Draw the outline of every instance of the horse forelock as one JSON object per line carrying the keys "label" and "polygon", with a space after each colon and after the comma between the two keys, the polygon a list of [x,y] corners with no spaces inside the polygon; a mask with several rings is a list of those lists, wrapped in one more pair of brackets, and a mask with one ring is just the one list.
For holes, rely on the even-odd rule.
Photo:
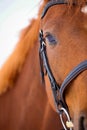
{"label": "horse forelock", "polygon": [[12,88],[14,86],[15,82],[16,81],[18,76],[19,76],[19,74],[21,71],[26,60],[26,58],[29,53],[29,52],[31,49],[35,44],[38,38],[39,24],[39,19],[35,20],[37,19],[33,20],[32,20],[30,25],[24,29],[21,33],[20,39],[14,50],[14,51],[6,61],[3,65],[0,71],[0,94],[1,94],[7,91],[9,89],[7,88]]}

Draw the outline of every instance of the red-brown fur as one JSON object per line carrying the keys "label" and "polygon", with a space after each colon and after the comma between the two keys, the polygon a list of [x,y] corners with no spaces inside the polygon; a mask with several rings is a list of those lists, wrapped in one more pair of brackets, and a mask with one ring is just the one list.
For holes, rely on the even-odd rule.
{"label": "red-brown fur", "polygon": [[[39,33],[39,28],[42,28],[44,32],[48,31],[56,36],[57,40],[59,40],[59,44],[55,47],[51,47],[47,43],[47,52],[50,65],[53,73],[58,83],[61,84],[70,71],[77,65],[81,62],[87,59],[87,21],[87,15],[85,15],[80,12],[81,8],[85,3],[85,0],[78,0],[78,6],[74,7],[72,6],[73,0],[69,0],[69,6],[63,5],[59,5],[51,7],[42,21],[41,21],[40,17],[43,9],[46,4],[50,0],[44,0],[38,14],[38,18],[31,21],[31,24],[23,30],[19,41],[13,53],[12,54],[3,66],[0,71],[0,95],[1,93],[0,102],[0,129],[3,130],[48,130],[48,129],[52,130],[61,129],[61,124],[57,113],[53,110],[49,104],[50,103],[53,107],[55,109],[50,88],[49,87],[49,82],[46,76],[46,91],[41,82],[38,53],[39,45],[38,37]],[[80,130],[79,120],[83,115],[87,116],[87,103],[86,99],[87,89],[87,71],[85,71],[74,80],[70,85],[66,91],[65,96],[66,102],[69,108],[70,114],[74,122],[74,130]],[[87,129],[85,120],[85,130]],[[47,90],[47,95],[45,94]],[[48,99],[47,97],[48,94]],[[49,101],[48,100],[49,97]]]}
{"label": "red-brown fur", "polygon": [[[49,61],[50,66],[52,70],[53,74],[56,79],[57,83],[58,83],[61,85],[66,76],[70,73],[70,71],[80,63],[85,60],[87,60],[87,14],[81,12],[81,9],[84,5],[82,1],[80,1],[81,3],[76,6],[70,5],[72,6],[66,5],[68,6],[62,5],[57,5],[50,8],[47,12],[44,18],[42,19],[41,24],[41,29],[42,27],[44,33],[44,37],[46,37],[46,34],[49,33],[55,37],[57,41],[57,44],[52,46],[48,40],[46,40],[46,44],[47,54]],[[86,130],[87,128],[87,102],[86,98],[87,92],[87,70],[86,70],[75,79],[71,83],[67,88],[67,89],[65,93],[65,100],[68,106],[69,110],[72,120],[74,123],[74,130]],[[51,104],[53,107],[54,110],[55,108],[50,87],[48,87],[48,78],[49,77],[45,76],[46,86],[47,93]]]}

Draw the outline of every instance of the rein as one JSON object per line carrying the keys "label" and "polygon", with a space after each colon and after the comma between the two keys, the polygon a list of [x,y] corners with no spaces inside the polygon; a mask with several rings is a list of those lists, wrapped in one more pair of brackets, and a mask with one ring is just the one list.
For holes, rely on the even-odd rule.
{"label": "rein", "polygon": [[[64,130],[72,130],[73,126],[73,124],[70,117],[68,107],[66,103],[65,104],[64,95],[65,90],[72,81],[84,71],[87,70],[87,60],[86,60],[82,62],[71,71],[67,77],[66,77],[61,86],[57,83],[54,77],[51,69],[50,68],[49,61],[47,57],[46,49],[46,45],[45,40],[43,36],[43,30],[40,30],[39,38],[40,42],[39,54],[40,60],[40,65],[42,80],[44,83],[44,76],[47,74],[49,78],[51,84],[51,88],[53,93],[54,101],[56,108],[56,110],[60,117],[61,122],[63,126]],[[41,18],[43,18],[48,10],[51,6],[55,5],[59,4],[57,5],[64,4],[69,4],[63,0],[59,0],[57,1],[52,1],[47,4],[42,14]],[[64,113],[67,119],[66,124],[64,121],[63,117],[63,113]]]}

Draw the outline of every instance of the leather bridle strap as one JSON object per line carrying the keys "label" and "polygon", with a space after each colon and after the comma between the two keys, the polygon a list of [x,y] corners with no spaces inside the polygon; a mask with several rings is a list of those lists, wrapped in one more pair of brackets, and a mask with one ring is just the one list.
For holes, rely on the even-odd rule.
{"label": "leather bridle strap", "polygon": [[[40,41],[40,46],[39,53],[40,61],[41,75],[44,82],[44,77],[45,73],[46,71],[46,73],[48,76],[50,81],[53,94],[55,104],[57,112],[59,113],[62,124],[65,130],[67,130],[67,128],[63,120],[63,114],[64,112],[67,118],[67,121],[72,123],[70,118],[68,108],[65,102],[64,98],[64,94],[65,90],[70,83],[81,73],[85,70],[87,70],[87,60],[86,60],[81,63],[70,72],[70,73],[65,79],[61,86],[59,86],[54,77],[51,69],[49,65],[49,62],[47,57],[46,48],[45,40],[43,36],[43,32],[41,29],[40,33],[40,37],[39,35]],[[64,1],[66,0],[53,0],[49,1],[45,7],[41,17],[41,19],[45,16],[49,8],[55,5],[66,4],[70,4],[66,1],[68,0]],[[69,127],[70,130],[72,130],[72,127]],[[76,5],[76,3],[73,3],[73,5]],[[44,71],[45,68],[45,72]]]}
{"label": "leather bridle strap", "polygon": [[57,1],[51,0],[53,1],[48,2],[44,9],[42,13],[41,19],[44,17],[47,12],[49,8],[55,5],[66,4],[68,4],[68,2],[64,0],[55,0]]}
{"label": "leather bridle strap", "polygon": [[[53,91],[57,91],[57,94],[61,95],[59,96],[58,96],[60,101],[62,101],[63,108],[64,106],[66,109],[66,105],[64,99],[64,92],[68,85],[81,73],[86,70],[87,70],[87,60],[86,60],[82,62],[73,69],[67,76],[63,82],[61,86],[59,86],[55,79],[51,70],[49,64],[46,52],[46,46],[45,41],[43,37],[43,32],[41,29],[40,36],[40,51],[39,49],[40,60],[44,62],[42,63],[43,65],[41,68],[43,68],[44,67],[47,72],[51,85]],[[44,78],[44,72],[42,72],[44,70],[42,69],[41,69],[41,73],[42,73],[43,73],[43,77],[41,78]],[[59,103],[59,101],[56,101],[56,103]]]}
{"label": "leather bridle strap", "polygon": [[42,77],[42,81],[44,81],[44,77],[45,73],[44,75],[44,69],[43,69],[44,67],[48,75],[51,85],[51,87],[52,89],[55,102],[55,104],[57,104],[58,106],[59,102],[57,98],[57,92],[59,92],[60,86],[57,84],[55,79],[50,68],[47,57],[46,50],[46,46],[43,36],[43,32],[41,29],[40,34],[40,46],[39,53],[40,61],[41,73]]}
{"label": "leather bridle strap", "polygon": [[[64,122],[63,118],[62,114],[63,115],[64,112],[66,116],[68,122],[71,122],[67,107],[63,105],[66,103],[62,103],[61,99],[60,101],[60,95],[59,97],[60,93],[60,87],[57,83],[54,77],[50,68],[46,52],[46,46],[45,41],[43,37],[43,31],[40,31],[40,38],[39,36],[40,40],[40,47],[39,51],[40,61],[40,65],[42,78],[44,78],[45,72],[44,74],[44,69],[45,69],[47,73],[46,73],[48,76],[51,84],[51,88],[53,93],[54,101],[57,113],[60,115],[60,119],[62,124],[64,128],[64,130],[67,130],[66,126]],[[69,129],[72,130],[72,128]]]}
{"label": "leather bridle strap", "polygon": [[[82,62],[72,70],[69,74],[65,79],[61,86],[58,85],[56,81],[50,68],[49,63],[46,52],[46,46],[45,41],[43,37],[43,32],[41,29],[40,34],[40,48],[39,52],[40,60],[41,72],[43,76],[41,77],[44,78],[44,67],[46,71],[50,81],[53,94],[54,98],[55,105],[58,113],[59,113],[61,121],[65,130],[67,130],[67,129],[64,123],[63,122],[62,113],[61,115],[62,111],[61,113],[62,110],[65,114],[69,122],[71,122],[68,110],[68,108],[65,102],[64,98],[64,94],[65,90],[70,83],[81,73],[86,70],[87,70],[87,60],[86,60]],[[69,129],[72,130],[72,128]]]}
{"label": "leather bridle strap", "polygon": [[65,79],[62,84],[60,88],[60,97],[63,103],[65,103],[64,99],[63,95],[64,97],[64,92],[68,85],[81,73],[86,70],[87,70],[87,60],[86,60],[82,62],[73,69]]}

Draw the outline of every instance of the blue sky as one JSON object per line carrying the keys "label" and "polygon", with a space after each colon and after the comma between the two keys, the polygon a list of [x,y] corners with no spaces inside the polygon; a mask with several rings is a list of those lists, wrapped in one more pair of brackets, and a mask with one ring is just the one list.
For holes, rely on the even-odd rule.
{"label": "blue sky", "polygon": [[37,15],[40,0],[30,0],[32,1],[28,0],[0,0],[0,69],[1,67],[5,61],[9,56],[12,52],[19,38],[19,36],[21,29],[28,25],[29,24],[29,20],[33,17],[36,17]]}

